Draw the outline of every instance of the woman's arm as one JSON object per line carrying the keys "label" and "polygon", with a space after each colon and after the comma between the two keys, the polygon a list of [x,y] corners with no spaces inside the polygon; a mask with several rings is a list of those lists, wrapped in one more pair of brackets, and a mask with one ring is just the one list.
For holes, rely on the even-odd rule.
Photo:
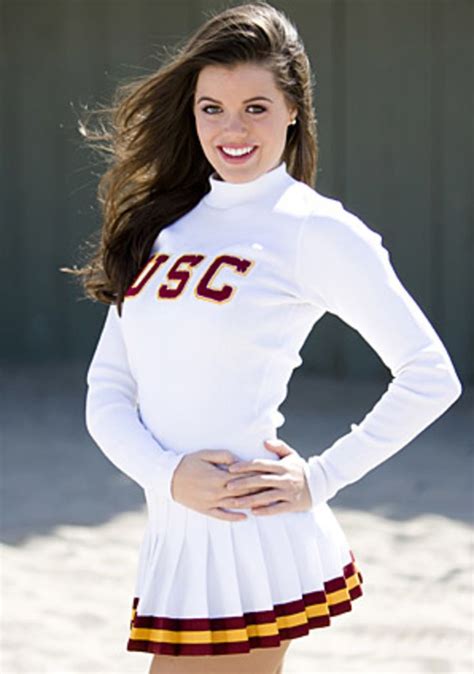
{"label": "woman's arm", "polygon": [[137,405],[137,386],[129,366],[126,349],[122,334],[119,316],[115,305],[110,305],[97,346],[87,373],[88,390],[86,395],[85,416],[87,430],[102,451],[114,465],[145,489],[150,489],[171,497],[171,481],[174,471],[184,454],[164,450],[141,421]]}
{"label": "woman's arm", "polygon": [[331,499],[342,487],[354,482],[401,449],[447,410],[462,394],[462,386],[446,349],[429,321],[401,283],[391,265],[388,251],[382,246],[382,237],[341,206],[331,217],[314,214],[307,219],[300,231],[296,272],[302,295],[306,300],[336,315],[359,333],[376,352],[394,376],[387,390],[359,424],[351,424],[351,431],[337,440],[321,454],[312,456],[307,462],[306,473],[314,504]]}

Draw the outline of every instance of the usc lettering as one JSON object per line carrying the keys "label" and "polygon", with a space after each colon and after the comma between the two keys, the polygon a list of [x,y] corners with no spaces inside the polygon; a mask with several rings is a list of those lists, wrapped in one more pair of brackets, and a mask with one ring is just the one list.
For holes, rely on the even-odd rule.
{"label": "usc lettering", "polygon": [[[234,285],[225,284],[220,287],[216,287],[217,278],[220,271],[225,267],[229,268],[237,275],[247,275],[254,266],[255,261],[228,254],[222,254],[212,259],[203,272],[194,287],[193,294],[197,299],[220,303],[229,302],[237,290]],[[189,285],[195,270],[207,257],[203,254],[190,252],[180,255],[167,271],[164,280],[158,287],[155,297],[159,300],[170,300],[179,298]],[[136,297],[159,269],[169,260],[171,256],[163,253],[156,253],[149,260],[126,291],[125,299]]]}
{"label": "usc lettering", "polygon": [[[173,287],[165,283],[161,284],[158,288],[157,294],[158,298],[167,299],[173,299],[179,296],[184,290],[192,275],[192,268],[200,264],[204,257],[204,255],[188,253],[180,256],[167,273],[165,278],[171,281],[178,281],[177,285]],[[185,266],[185,269],[179,270],[181,265]]]}

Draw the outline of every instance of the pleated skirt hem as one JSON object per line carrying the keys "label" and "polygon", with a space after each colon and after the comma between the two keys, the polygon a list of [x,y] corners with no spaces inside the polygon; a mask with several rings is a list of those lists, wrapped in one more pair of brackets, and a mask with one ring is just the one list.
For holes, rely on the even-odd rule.
{"label": "pleated skirt hem", "polygon": [[221,617],[177,618],[168,616],[142,615],[138,614],[140,597],[134,596],[132,603],[129,640],[126,647],[127,651],[139,651],[158,654],[189,656],[218,655],[244,653],[260,648],[278,647],[282,641],[306,636],[312,629],[330,626],[332,617],[351,611],[353,601],[363,595],[363,577],[357,565],[353,552],[349,550],[351,561],[342,568],[340,575],[324,581],[323,588],[306,593],[287,602],[275,604],[263,610],[244,613],[240,615]]}

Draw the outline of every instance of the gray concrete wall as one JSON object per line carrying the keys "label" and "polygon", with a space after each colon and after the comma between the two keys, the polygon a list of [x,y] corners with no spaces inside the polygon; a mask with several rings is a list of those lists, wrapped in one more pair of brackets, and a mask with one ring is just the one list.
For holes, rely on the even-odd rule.
{"label": "gray concrete wall", "polygon": [[[472,276],[469,265],[473,255],[472,182],[472,3],[468,0],[295,0],[273,3],[288,13],[300,30],[316,74],[315,106],[318,114],[321,151],[317,190],[341,200],[383,236],[399,276],[433,323],[448,348],[463,382],[474,381],[473,348]],[[181,0],[153,2],[142,0],[3,0],[0,4],[0,23],[3,48],[0,85],[0,127],[1,131],[0,176],[4,208],[2,220],[3,321],[0,338],[2,360],[24,362],[83,360],[91,356],[105,308],[79,299],[78,289],[58,268],[76,262],[79,245],[100,226],[95,190],[101,167],[84,147],[75,123],[81,104],[106,102],[118,82],[157,67],[160,50],[184,37],[206,18],[205,11],[222,9],[226,3]],[[381,361],[354,331],[329,315],[313,331],[303,350],[306,367],[325,375],[383,378],[387,374]]]}

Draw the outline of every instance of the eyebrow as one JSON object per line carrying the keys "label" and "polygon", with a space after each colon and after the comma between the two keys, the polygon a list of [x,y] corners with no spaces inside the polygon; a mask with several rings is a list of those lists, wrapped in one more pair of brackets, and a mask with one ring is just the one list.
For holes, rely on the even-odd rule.
{"label": "eyebrow", "polygon": [[[273,103],[272,99],[269,98],[264,96],[256,96],[248,99],[246,99],[242,102],[246,103],[250,102],[254,100],[266,100]],[[217,103],[221,103],[221,101],[219,101],[208,96],[202,96],[198,99],[197,103],[198,103],[205,99],[210,100]]]}

